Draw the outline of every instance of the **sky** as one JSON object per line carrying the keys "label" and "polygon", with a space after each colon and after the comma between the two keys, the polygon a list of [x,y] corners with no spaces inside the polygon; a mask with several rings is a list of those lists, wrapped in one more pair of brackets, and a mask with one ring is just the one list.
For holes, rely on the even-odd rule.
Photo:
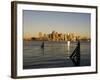
{"label": "sky", "polygon": [[54,31],[62,33],[75,33],[81,35],[90,37],[88,36],[90,36],[90,32],[91,28],[90,30],[91,23],[90,20],[91,22],[91,17],[90,13],[79,13],[69,12],[65,12],[49,11],[44,11],[28,10],[23,10],[23,32],[24,36],[28,35],[33,36],[37,36],[38,32],[42,32],[47,34],[52,32],[53,31]]}

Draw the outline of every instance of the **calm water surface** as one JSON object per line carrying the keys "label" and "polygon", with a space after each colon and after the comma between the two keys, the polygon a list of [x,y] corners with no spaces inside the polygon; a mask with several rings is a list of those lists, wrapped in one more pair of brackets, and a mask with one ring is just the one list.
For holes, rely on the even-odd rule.
{"label": "calm water surface", "polygon": [[[23,69],[27,69],[42,68],[47,68],[62,67],[75,67],[76,65],[74,63],[69,57],[71,55],[75,48],[77,43],[75,42],[71,42],[70,46],[67,45],[67,42],[51,42],[45,41],[44,44],[44,49],[41,48],[42,42],[43,41],[24,41],[23,44]],[[80,65],[78,66],[90,66],[91,64],[90,46],[90,42],[80,42],[80,55],[81,53],[80,61]]]}

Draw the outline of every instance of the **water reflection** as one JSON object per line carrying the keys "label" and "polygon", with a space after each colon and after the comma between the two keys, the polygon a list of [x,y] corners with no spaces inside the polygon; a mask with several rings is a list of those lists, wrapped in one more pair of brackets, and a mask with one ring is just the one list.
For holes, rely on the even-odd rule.
{"label": "water reflection", "polygon": [[68,53],[67,57],[69,60],[70,50],[70,44],[71,46],[70,41],[67,41],[67,55]]}
{"label": "water reflection", "polygon": [[[89,66],[91,61],[89,60],[91,60],[90,53],[90,43],[82,42],[81,41],[81,59],[80,61],[80,57],[77,56],[80,56],[75,53],[71,59],[71,56],[74,50],[76,50],[76,45],[78,45],[78,43],[76,42],[52,42],[44,41],[44,47],[41,47],[41,46],[43,43],[43,41],[31,41],[29,42],[24,42],[24,47],[23,62],[24,68],[23,66],[24,70],[26,68],[30,69],[28,68],[32,69],[30,68],[38,68],[40,66],[41,68],[48,67],[64,67],[79,66]],[[79,49],[78,47],[77,49]]]}
{"label": "water reflection", "polygon": [[[66,56],[67,54],[66,58],[69,59],[71,59],[73,63],[75,66],[79,66],[80,64],[80,44],[79,40],[75,49],[72,53],[71,55],[70,50],[71,42],[69,41],[67,41],[67,47],[65,42],[64,46],[64,50],[66,54],[67,52]],[[44,51],[46,46],[45,45],[44,40],[41,45],[41,50],[44,57],[45,53]],[[56,48],[55,45],[54,48]],[[53,47],[53,46],[52,45],[52,47]]]}

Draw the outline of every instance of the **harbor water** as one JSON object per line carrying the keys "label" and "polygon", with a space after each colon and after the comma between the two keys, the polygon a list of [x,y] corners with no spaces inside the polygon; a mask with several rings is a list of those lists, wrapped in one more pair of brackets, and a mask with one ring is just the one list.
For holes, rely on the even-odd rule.
{"label": "harbor water", "polygon": [[[74,63],[69,57],[72,53],[76,47],[77,46],[77,42],[69,42],[71,43],[63,42],[58,42],[48,41],[44,41],[44,47],[42,49],[41,46],[43,42],[43,41],[23,41],[23,69],[29,69],[44,68],[49,68],[64,67],[77,67]],[[91,64],[91,53],[90,50],[91,52],[90,48],[91,50],[90,46],[91,48],[90,42],[86,41],[83,42],[82,40],[80,43],[80,65],[78,66],[90,66]]]}

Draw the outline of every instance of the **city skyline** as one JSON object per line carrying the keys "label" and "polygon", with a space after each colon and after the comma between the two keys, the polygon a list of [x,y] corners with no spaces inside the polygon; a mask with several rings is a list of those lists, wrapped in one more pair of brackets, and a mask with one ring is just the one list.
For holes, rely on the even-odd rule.
{"label": "city skyline", "polygon": [[29,37],[36,36],[34,37],[38,36],[38,32],[47,33],[45,34],[50,34],[51,31],[56,31],[60,33],[74,33],[79,35],[84,36],[90,37],[90,14],[88,13],[80,13],[64,12],[48,11],[40,11],[28,10],[24,10],[23,13],[23,29],[24,27],[23,36],[25,37]]}

